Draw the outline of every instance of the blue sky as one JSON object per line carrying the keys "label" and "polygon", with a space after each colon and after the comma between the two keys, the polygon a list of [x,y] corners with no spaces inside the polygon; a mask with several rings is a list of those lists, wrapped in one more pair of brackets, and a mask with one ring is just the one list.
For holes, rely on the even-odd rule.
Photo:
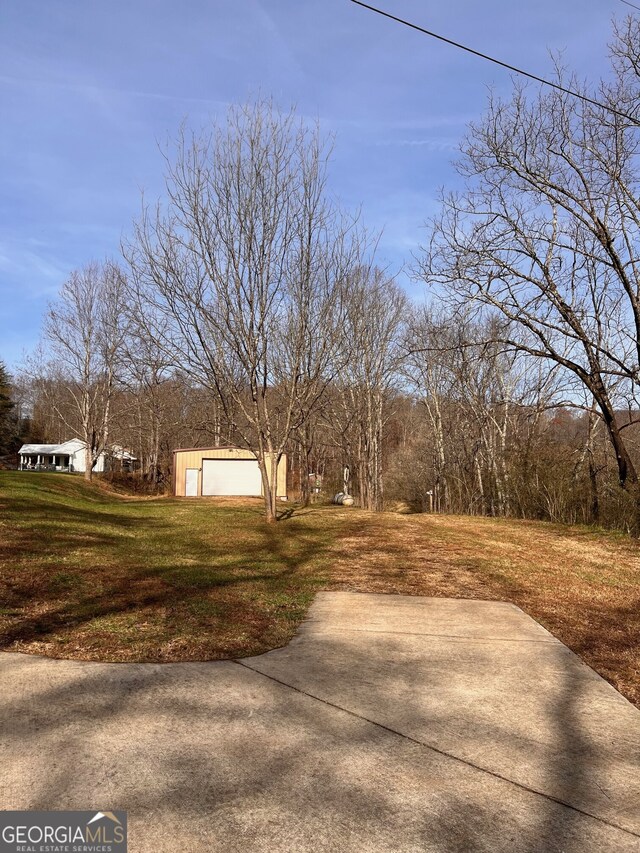
{"label": "blue sky", "polygon": [[[13,369],[37,340],[44,310],[70,271],[89,260],[117,254],[120,240],[139,210],[141,189],[149,199],[162,194],[162,161],[157,146],[173,136],[182,120],[199,129],[224,114],[229,103],[246,100],[260,91],[286,108],[295,103],[301,114],[319,118],[324,131],[337,134],[330,182],[334,193],[348,206],[361,206],[365,224],[384,231],[378,260],[398,271],[420,244],[423,221],[435,211],[438,187],[456,183],[452,162],[468,121],[481,116],[489,85],[506,95],[512,86],[507,72],[393,23],[344,0],[109,0],[3,0],[0,11],[0,357]],[[379,0],[372,4],[544,76],[551,73],[548,49],[563,50],[566,63],[589,80],[606,72],[611,16],[623,17],[629,9],[616,0],[543,0],[525,5],[508,0],[448,0]],[[402,282],[416,296],[420,289],[401,273]]]}

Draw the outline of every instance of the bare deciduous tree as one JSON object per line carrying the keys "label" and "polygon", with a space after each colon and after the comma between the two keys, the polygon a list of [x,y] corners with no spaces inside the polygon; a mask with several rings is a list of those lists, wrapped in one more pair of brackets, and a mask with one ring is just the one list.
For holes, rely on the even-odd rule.
{"label": "bare deciduous tree", "polygon": [[[85,442],[86,465],[85,478],[91,479],[93,469],[100,455],[108,446],[112,404],[122,341],[125,333],[126,313],[124,308],[125,280],[122,271],[114,262],[91,263],[80,270],[73,272],[63,286],[57,299],[51,304],[45,320],[44,337],[49,346],[52,358],[45,372],[57,381],[43,384],[43,388],[55,392],[51,402],[55,411],[71,433]],[[64,392],[64,406],[59,395],[61,388]]]}
{"label": "bare deciduous tree", "polygon": [[[497,316],[484,323],[476,323],[460,312],[452,314],[425,306],[415,312],[408,325],[406,343],[408,355],[403,367],[406,377],[420,407],[426,414],[432,437],[434,478],[432,485],[435,509],[446,511],[458,509],[495,515],[510,515],[514,510],[515,497],[512,471],[510,465],[514,440],[525,422],[537,417],[554,398],[555,387],[553,371],[535,369],[539,365],[532,359],[495,342],[509,332]],[[467,493],[460,504],[460,492]],[[452,493],[458,493],[457,501],[452,500]]]}
{"label": "bare deciduous tree", "polygon": [[240,416],[234,427],[246,446],[255,451],[261,471],[267,521],[276,521],[276,469],[292,435],[306,417],[339,366],[335,346],[344,313],[344,286],[362,251],[362,238],[353,220],[346,220],[329,200],[326,188],[327,149],[317,130],[296,119],[294,112],[282,116],[270,102],[230,109],[225,125],[214,128],[210,137],[180,135],[175,161],[167,160],[167,208],[144,212],[136,227],[134,238],[125,248],[141,308],[145,305],[151,328],[175,365],[188,372],[195,381],[215,391],[228,414],[232,403]]}
{"label": "bare deciduous tree", "polygon": [[[457,303],[497,311],[509,321],[498,341],[560,367],[568,384],[576,380],[594,399],[615,454],[620,485],[635,493],[639,475],[625,442],[615,410],[638,397],[640,374],[640,147],[640,125],[557,91],[529,97],[527,88],[517,87],[510,103],[491,99],[486,117],[470,131],[458,169],[467,180],[467,190],[444,197],[442,214],[436,223],[420,269],[427,282],[442,284]],[[602,89],[602,95],[632,111],[638,107],[636,67],[632,61],[640,25],[637,21],[619,34],[616,82]]]}
{"label": "bare deciduous tree", "polygon": [[406,295],[395,282],[378,269],[361,268],[355,272],[350,282],[345,323],[342,331],[344,344],[348,353],[348,361],[341,372],[335,406],[331,411],[333,426],[344,446],[345,460],[355,464],[360,503],[365,508],[376,511],[382,510],[384,497],[383,476],[384,426],[389,415],[392,392],[398,381],[398,373],[402,355],[400,343],[407,304]]}

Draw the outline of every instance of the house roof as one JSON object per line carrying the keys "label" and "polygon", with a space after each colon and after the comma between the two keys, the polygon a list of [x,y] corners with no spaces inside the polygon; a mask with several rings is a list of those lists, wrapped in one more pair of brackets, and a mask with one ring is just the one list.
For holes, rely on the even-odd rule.
{"label": "house roof", "polygon": [[[26,444],[21,447],[18,453],[22,455],[32,455],[36,454],[45,455],[71,455],[85,447],[85,443],[81,439],[74,438],[60,444]],[[126,461],[135,461],[136,457],[125,448],[119,445],[113,445],[110,449],[111,454],[116,458]]]}
{"label": "house roof", "polygon": [[125,461],[137,461],[137,457],[134,456],[130,451],[123,447],[115,444],[110,447],[111,454],[114,458],[119,459]]}
{"label": "house roof", "polygon": [[58,452],[63,453],[70,452],[68,451],[74,452],[80,449],[85,447],[85,442],[79,439],[75,438],[62,443],[63,444],[58,445]]}
{"label": "house roof", "polygon": [[18,452],[23,455],[42,454],[40,455],[72,454],[84,446],[84,442],[79,439],[72,439],[59,444],[26,444],[22,446]]}
{"label": "house roof", "polygon": [[59,445],[39,444],[25,444],[19,449],[19,454],[32,454],[51,455],[57,452]]}

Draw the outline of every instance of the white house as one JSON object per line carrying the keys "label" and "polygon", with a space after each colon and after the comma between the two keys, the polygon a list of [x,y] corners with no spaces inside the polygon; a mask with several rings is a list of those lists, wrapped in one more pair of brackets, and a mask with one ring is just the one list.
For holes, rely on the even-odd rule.
{"label": "white house", "polygon": [[[85,443],[79,439],[72,439],[60,444],[27,444],[22,446],[18,452],[20,461],[18,470],[42,470],[84,473],[86,469],[85,450]],[[115,445],[111,450],[109,456],[122,462],[124,467],[128,467],[136,460],[127,450]],[[99,473],[104,472],[107,466],[106,461],[106,455],[103,451],[98,458],[93,471]]]}

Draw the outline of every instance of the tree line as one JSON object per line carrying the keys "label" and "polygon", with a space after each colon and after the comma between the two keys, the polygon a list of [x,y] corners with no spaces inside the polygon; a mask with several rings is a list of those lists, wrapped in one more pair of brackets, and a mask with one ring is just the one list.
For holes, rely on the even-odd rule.
{"label": "tree line", "polygon": [[[390,274],[375,264],[376,238],[332,197],[327,184],[331,148],[318,129],[264,100],[235,108],[206,135],[182,131],[165,157],[166,194],[156,205],[144,203],[119,260],[91,264],[72,274],[47,314],[41,347],[16,385],[29,403],[35,426],[47,440],[76,434],[87,443],[88,474],[101,451],[114,441],[133,450],[140,463],[139,477],[155,485],[166,481],[173,447],[238,444],[255,451],[263,480],[266,518],[276,519],[275,466],[287,452],[298,493],[307,502],[321,476],[326,489],[338,489],[346,466],[361,506],[380,511],[392,499],[438,510],[600,523],[637,531],[640,524],[639,474],[640,284],[637,253],[640,205],[638,113],[640,25],[632,16],[614,29],[611,76],[598,87],[599,107],[563,93],[516,86],[509,100],[491,98],[484,118],[469,129],[457,166],[465,189],[442,195],[440,212],[429,224],[429,239],[413,265],[428,294],[421,304],[412,303]],[[557,79],[568,88],[588,92],[560,67]]]}

